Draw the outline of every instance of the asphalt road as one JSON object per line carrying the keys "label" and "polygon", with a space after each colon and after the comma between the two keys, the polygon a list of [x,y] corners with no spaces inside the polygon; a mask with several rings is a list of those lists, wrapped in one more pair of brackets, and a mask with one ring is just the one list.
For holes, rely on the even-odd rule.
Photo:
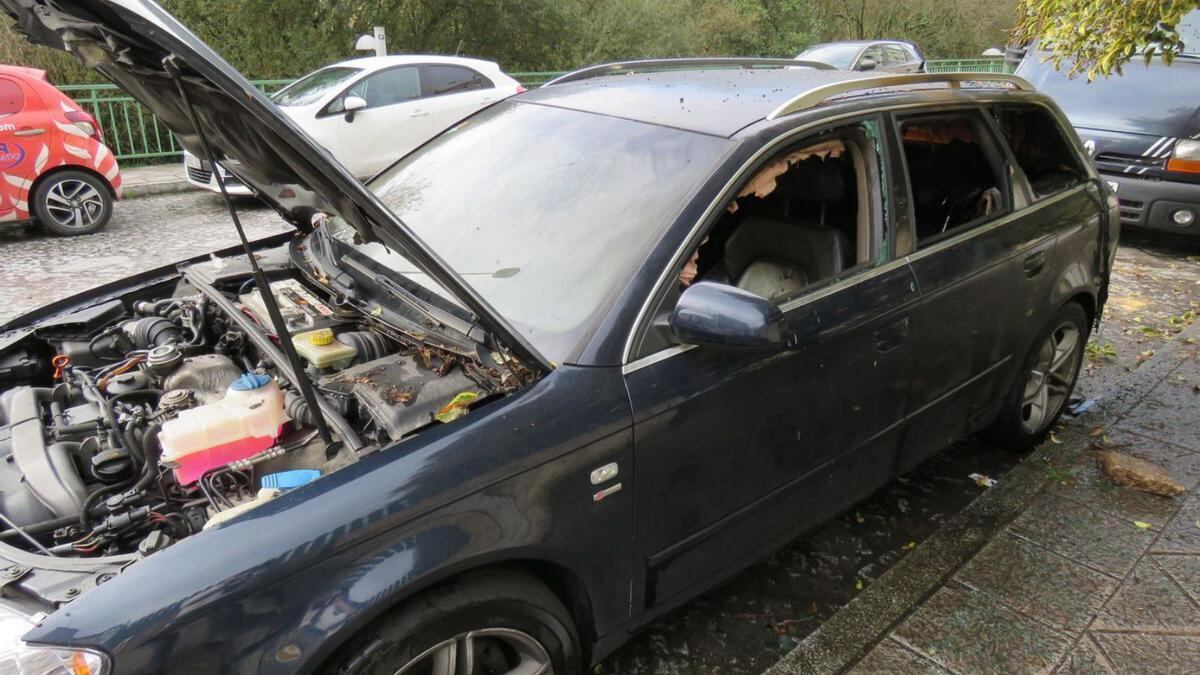
{"label": "asphalt road", "polygon": [[[97,234],[66,238],[56,237],[20,226],[0,226],[0,324],[53,300],[67,297],[98,285],[204,253],[238,244],[238,237],[219,195],[197,191],[123,201],[115,205],[113,218],[108,227]],[[251,199],[240,199],[236,202],[247,234],[252,240],[284,230],[288,227],[272,210]]]}
{"label": "asphalt road", "polygon": [[[976,472],[1000,478],[1017,459],[971,438],[940,454],[847,512],[650,627],[601,666],[601,672],[637,675],[656,673],[756,673],[766,668],[945,521],[972,501],[983,489],[967,476]],[[40,305],[124,276],[236,243],[237,238],[218,196],[196,192],[132,200],[118,204],[112,224],[100,234],[70,239],[55,238],[18,228],[0,229],[0,323]],[[1111,299],[1100,332],[1094,336],[1078,391],[1086,397],[1138,367],[1146,355],[1174,336],[1200,305],[1200,244],[1127,233],[1114,271]],[[287,228],[271,211],[250,200],[239,202],[244,224],[253,239]]]}

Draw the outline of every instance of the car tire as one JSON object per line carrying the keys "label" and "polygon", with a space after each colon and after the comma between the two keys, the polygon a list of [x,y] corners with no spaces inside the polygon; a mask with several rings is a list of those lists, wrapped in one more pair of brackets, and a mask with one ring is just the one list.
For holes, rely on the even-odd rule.
{"label": "car tire", "polygon": [[41,180],[32,197],[32,209],[34,218],[38,225],[50,233],[61,236],[74,236],[93,233],[105,227],[111,218],[113,207],[113,198],[109,187],[99,178],[89,173],[76,170],[65,170],[56,172]]}
{"label": "car tire", "polygon": [[[528,576],[507,571],[472,573],[415,596],[373,622],[336,653],[325,672],[360,675],[406,675],[429,672],[449,672],[459,675],[509,672],[521,665],[550,665],[544,672],[559,675],[576,675],[581,670],[581,653],[575,626],[567,609],[544,584]],[[450,663],[454,668],[437,668]]]}
{"label": "car tire", "polygon": [[1062,307],[1040,332],[1006,396],[998,418],[980,435],[988,442],[1015,452],[1026,452],[1042,441],[1065,409],[1075,385],[1083,359],[1084,347],[1090,334],[1087,314],[1078,303],[1070,302]]}

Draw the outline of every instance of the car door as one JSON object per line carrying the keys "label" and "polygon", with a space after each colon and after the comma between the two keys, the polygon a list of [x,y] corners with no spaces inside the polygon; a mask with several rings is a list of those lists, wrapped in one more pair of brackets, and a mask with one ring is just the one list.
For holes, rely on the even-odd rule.
{"label": "car door", "polygon": [[[419,65],[410,65],[389,68],[370,74],[350,87],[346,92],[327,107],[325,115],[337,115],[341,122],[339,130],[340,144],[333,154],[357,176],[366,177],[373,175],[428,140],[435,132],[430,110],[422,96]],[[366,101],[366,107],[351,113],[345,112],[344,103],[348,96],[357,96]]]}
{"label": "car door", "polygon": [[[634,590],[635,613],[642,607],[646,621],[754,560],[795,533],[825,519],[885,483],[893,466],[912,362],[910,313],[917,298],[917,285],[906,262],[867,255],[851,268],[780,302],[785,332],[795,338],[794,349],[756,351],[678,344],[646,354],[624,367],[634,417],[637,523],[634,537],[641,573]],[[861,222],[864,250],[875,251],[883,230],[880,157],[864,133]],[[658,304],[658,316],[670,310],[679,291],[673,290]],[[716,228],[694,238],[692,246],[714,234]],[[675,270],[665,276],[675,285]]]}
{"label": "car door", "polygon": [[913,232],[909,260],[922,293],[921,307],[913,313],[918,361],[909,394],[909,421],[900,455],[899,470],[906,470],[956,440],[979,428],[1001,399],[1020,339],[1032,317],[1025,314],[1028,274],[1036,278],[1054,243],[1054,230],[1035,219],[1025,218],[1025,197],[1011,189],[1013,169],[996,138],[994,127],[980,110],[972,108],[900,116],[893,128],[909,189]]}
{"label": "car door", "polygon": [[44,111],[42,101],[34,90],[18,78],[0,75],[0,221],[26,219],[29,215],[29,190],[36,175],[36,166],[39,155],[48,154],[48,143],[53,134],[51,121]]}
{"label": "car door", "polygon": [[499,94],[492,81],[482,74],[468,67],[451,64],[427,64],[422,66],[422,87],[436,132],[445,129],[467,116],[499,99]]}

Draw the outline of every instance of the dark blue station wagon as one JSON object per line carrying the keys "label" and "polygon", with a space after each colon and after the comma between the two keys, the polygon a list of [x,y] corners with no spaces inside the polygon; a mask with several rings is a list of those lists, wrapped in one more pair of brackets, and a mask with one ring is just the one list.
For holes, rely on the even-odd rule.
{"label": "dark blue station wagon", "polygon": [[194,35],[151,2],[0,0],[32,41],[73,52],[143,102],[195,153],[220,162],[296,227],[296,233],[164,267],[33,312],[0,328],[0,551],[0,611],[4,667],[39,673],[579,673],[619,647],[632,633],[837,513],[964,435],[979,432],[1018,451],[1044,437],[1071,394],[1087,337],[1102,308],[1119,226],[1115,203],[1055,105],[1013,76],[848,73],[792,61],[709,59],[614,64],[580,71],[465,118],[363,186]]}

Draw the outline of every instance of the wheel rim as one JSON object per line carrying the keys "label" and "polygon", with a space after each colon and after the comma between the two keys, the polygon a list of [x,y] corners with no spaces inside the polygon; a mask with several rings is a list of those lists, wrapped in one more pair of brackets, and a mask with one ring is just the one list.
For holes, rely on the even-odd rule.
{"label": "wheel rim", "polygon": [[80,180],[66,179],[53,184],[47,192],[45,202],[46,212],[59,226],[71,229],[86,229],[96,225],[105,208],[105,200],[99,191],[89,183]]}
{"label": "wheel rim", "polygon": [[1069,397],[1080,355],[1082,338],[1080,330],[1073,322],[1065,322],[1053,330],[1039,349],[1036,362],[1028,376],[1023,392],[1022,407],[1022,424],[1025,432],[1032,435],[1041,432],[1060,411]]}
{"label": "wheel rim", "polygon": [[395,675],[548,675],[553,673],[552,663],[548,652],[536,639],[521,631],[503,628],[489,628],[464,633],[439,643],[426,650],[395,671]]}

